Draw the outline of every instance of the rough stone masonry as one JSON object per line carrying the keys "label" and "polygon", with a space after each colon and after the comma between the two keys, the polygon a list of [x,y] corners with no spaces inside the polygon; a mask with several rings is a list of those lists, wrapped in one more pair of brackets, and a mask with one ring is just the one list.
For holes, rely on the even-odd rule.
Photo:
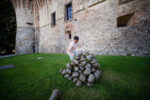
{"label": "rough stone masonry", "polygon": [[[150,0],[11,0],[13,5],[15,9],[17,22],[16,50],[16,54],[26,54],[35,52],[48,53],[65,53],[70,41],[71,41],[73,36],[80,36],[80,43],[83,44],[82,48],[78,50],[87,51],[97,54],[116,55],[141,56],[150,56]],[[72,18],[67,21],[68,13],[67,6],[72,8],[71,12]]]}

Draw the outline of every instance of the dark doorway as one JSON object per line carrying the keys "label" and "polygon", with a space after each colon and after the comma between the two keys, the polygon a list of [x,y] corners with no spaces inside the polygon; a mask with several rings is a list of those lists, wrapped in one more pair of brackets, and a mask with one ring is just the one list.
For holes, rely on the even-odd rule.
{"label": "dark doorway", "polygon": [[15,12],[11,2],[11,0],[0,0],[0,55],[12,54],[15,53],[15,46],[16,30],[16,21]]}

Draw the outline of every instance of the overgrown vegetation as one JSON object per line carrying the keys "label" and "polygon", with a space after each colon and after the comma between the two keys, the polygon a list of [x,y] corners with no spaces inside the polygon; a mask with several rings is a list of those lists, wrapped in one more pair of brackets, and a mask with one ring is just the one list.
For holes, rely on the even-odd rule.
{"label": "overgrown vegetation", "polygon": [[[138,57],[113,56],[97,56],[98,61],[101,65],[102,75],[102,79],[97,81],[96,82],[93,87],[84,86],[80,88],[75,86],[73,82],[66,79],[60,74],[59,70],[66,67],[65,66],[69,60],[69,56],[62,54],[34,54],[30,55],[15,56],[13,57],[0,59],[0,66],[4,65],[13,64],[16,66],[10,69],[0,70],[0,100],[48,100],[51,94],[53,89],[60,89],[62,92],[61,100],[150,100],[150,58]],[[38,57],[43,57],[43,59],[35,59]]]}
{"label": "overgrown vegetation", "polygon": [[16,29],[16,24],[15,13],[13,7],[11,3],[11,0],[0,0],[0,55],[5,54],[10,54],[14,52],[12,51],[15,47],[15,43]]}

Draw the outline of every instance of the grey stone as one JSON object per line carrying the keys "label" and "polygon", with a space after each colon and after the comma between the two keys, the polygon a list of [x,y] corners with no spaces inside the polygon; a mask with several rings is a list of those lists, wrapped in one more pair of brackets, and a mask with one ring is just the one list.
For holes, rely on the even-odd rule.
{"label": "grey stone", "polygon": [[74,71],[78,71],[79,69],[79,67],[75,66],[74,69]]}
{"label": "grey stone", "polygon": [[64,75],[66,74],[66,70],[62,70],[61,74]]}
{"label": "grey stone", "polygon": [[84,71],[85,68],[84,67],[80,67],[80,70],[83,71]]}
{"label": "grey stone", "polygon": [[96,78],[97,81],[101,76],[101,74],[102,74],[100,70],[96,70],[96,72],[94,74]]}
{"label": "grey stone", "polygon": [[86,76],[84,74],[80,74],[79,79],[83,82],[85,83],[86,81]]}
{"label": "grey stone", "polygon": [[91,73],[91,68],[85,68],[87,69],[83,72],[86,76]]}
{"label": "grey stone", "polygon": [[95,66],[93,67],[100,68],[100,64],[98,63],[96,63],[92,65]]}
{"label": "grey stone", "polygon": [[93,74],[89,74],[88,78],[88,82],[91,83],[93,83],[95,80],[95,76]]}
{"label": "grey stone", "polygon": [[84,65],[82,66],[84,66],[88,63],[85,61],[83,61],[80,63]]}
{"label": "grey stone", "polygon": [[82,73],[82,71],[80,70],[77,72]]}
{"label": "grey stone", "polygon": [[97,70],[94,68],[92,68],[92,72],[95,72]]}
{"label": "grey stone", "polygon": [[87,56],[86,57],[87,60],[91,60],[92,59],[92,55],[91,54]]}
{"label": "grey stone", "polygon": [[72,77],[69,77],[68,80],[72,80]]}
{"label": "grey stone", "polygon": [[67,74],[63,77],[68,78],[71,76],[68,74]]}
{"label": "grey stone", "polygon": [[53,91],[50,98],[48,99],[51,100],[59,100],[61,95],[61,91],[57,89],[53,90]]}
{"label": "grey stone", "polygon": [[67,63],[66,66],[67,68],[71,68],[71,64],[69,63]]}
{"label": "grey stone", "polygon": [[79,76],[79,72],[73,72],[72,75],[73,79],[74,78]]}
{"label": "grey stone", "polygon": [[75,64],[72,62],[69,64],[72,66]]}
{"label": "grey stone", "polygon": [[84,67],[84,64],[81,63],[77,66],[81,67]]}
{"label": "grey stone", "polygon": [[82,86],[82,82],[79,80],[76,81],[76,86],[78,87]]}
{"label": "grey stone", "polygon": [[76,60],[71,61],[76,65],[80,63],[78,62],[80,61]]}
{"label": "grey stone", "polygon": [[80,61],[81,62],[87,60],[85,58],[81,58]]}
{"label": "grey stone", "polygon": [[91,68],[91,64],[90,63],[86,63],[88,64],[84,67],[87,68]]}
{"label": "grey stone", "polygon": [[73,80],[74,84],[78,79],[79,78],[74,78]]}
{"label": "grey stone", "polygon": [[66,73],[71,74],[71,69],[68,69],[67,67],[66,72]]}
{"label": "grey stone", "polygon": [[92,59],[91,64],[97,63],[96,62],[96,60],[94,59]]}

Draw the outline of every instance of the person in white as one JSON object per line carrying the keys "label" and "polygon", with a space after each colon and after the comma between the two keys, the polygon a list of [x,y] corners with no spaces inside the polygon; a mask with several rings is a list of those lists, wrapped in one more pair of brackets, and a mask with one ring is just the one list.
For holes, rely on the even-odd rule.
{"label": "person in white", "polygon": [[78,51],[77,53],[76,49],[79,45],[78,46],[79,37],[78,36],[74,36],[74,39],[70,44],[67,50],[67,54],[69,55],[71,60],[75,59],[74,58],[74,56],[78,55]]}

